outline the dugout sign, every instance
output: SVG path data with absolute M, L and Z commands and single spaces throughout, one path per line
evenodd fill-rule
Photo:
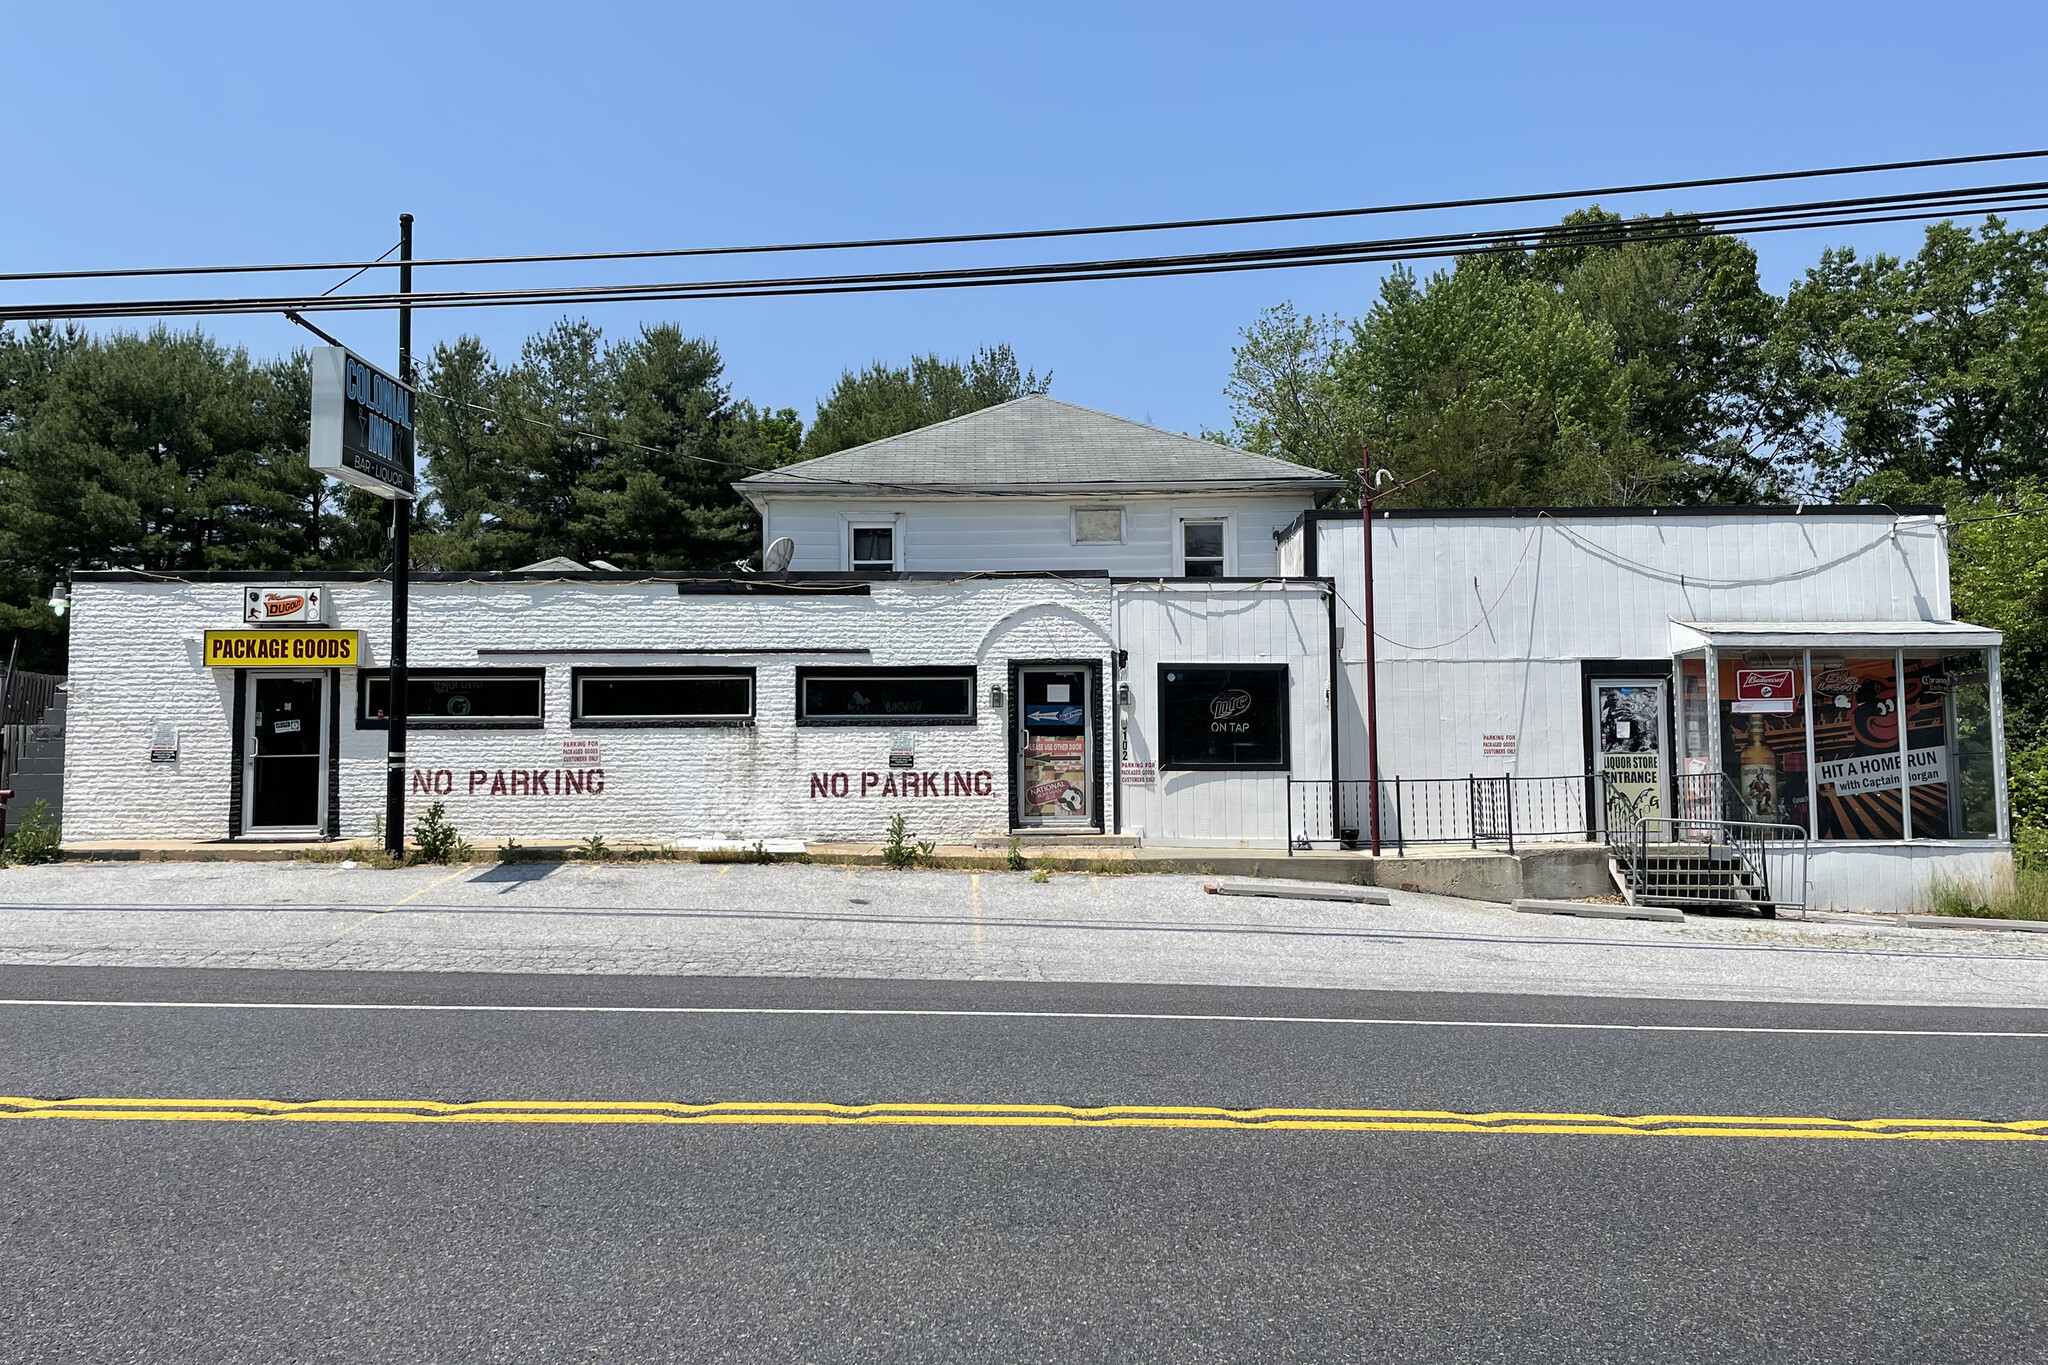
M 415 492 L 414 390 L 339 346 L 313 349 L 310 464 L 314 469 L 387 499 L 411 499 Z

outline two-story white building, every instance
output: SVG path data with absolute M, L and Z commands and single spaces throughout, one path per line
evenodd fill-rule
M 556 562 L 510 572 L 413 576 L 407 783 L 413 810 L 433 799 L 480 848 L 503 839 L 878 841 L 897 814 L 922 838 L 951 842 L 1020 832 L 1126 834 L 1150 844 L 1281 849 L 1369 843 L 1375 815 L 1384 846 L 1602 839 L 1616 819 L 1732 818 L 1773 826 L 1814 848 L 1809 903 L 1897 908 L 1924 897 L 1934 877 L 2010 875 L 1996 633 L 1950 621 L 1944 524 L 1937 508 L 1777 508 L 1407 511 L 1375 515 L 1380 777 L 1369 782 L 1360 515 L 1322 509 L 1342 483 L 1332 475 L 1034 396 L 908 434 L 749 478 L 735 486 L 761 512 L 770 573 L 604 572 Z M 379 574 L 168 576 L 110 569 L 74 576 L 66 840 L 363 838 L 384 808 L 389 585 Z

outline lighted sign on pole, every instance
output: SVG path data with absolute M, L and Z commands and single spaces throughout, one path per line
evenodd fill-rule
M 414 498 L 414 390 L 341 347 L 322 347 L 312 350 L 312 385 L 310 465 L 316 470 L 390 500 Z

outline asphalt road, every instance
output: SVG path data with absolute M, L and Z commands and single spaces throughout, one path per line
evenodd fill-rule
M 241 1122 L 0 1117 L 0 1355 L 9 1360 L 1586 1360 L 2025 1361 L 2048 1355 L 2038 1292 L 2048 1261 L 2048 1143 L 1547 1133 L 966 1125 Z M 143 1002 L 143 1006 L 0 1004 L 0 1096 L 192 1099 L 1197 1106 L 1591 1114 L 2015 1120 L 2048 1118 L 2048 1035 L 2048 1011 L 1819 1006 L 1236 988 L 0 967 L 0 998 Z

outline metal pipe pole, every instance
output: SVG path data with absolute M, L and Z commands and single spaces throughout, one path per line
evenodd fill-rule
M 385 815 L 385 848 L 395 858 L 405 853 L 405 799 L 408 680 L 407 659 L 411 497 L 393 498 L 391 614 L 391 634 L 388 679 L 387 785 Z M 413 254 L 413 218 L 409 213 L 399 215 L 400 240 L 398 292 L 403 295 L 411 293 L 411 261 Z M 398 367 L 401 383 L 413 383 L 410 308 L 402 305 L 398 311 Z
M 1371 853 L 1376 857 L 1382 852 L 1380 807 L 1378 803 L 1380 772 L 1377 738 L 1375 599 L 1370 457 L 1368 450 L 1361 455 L 1361 496 L 1363 551 L 1363 619 L 1365 642 L 1369 820 Z

